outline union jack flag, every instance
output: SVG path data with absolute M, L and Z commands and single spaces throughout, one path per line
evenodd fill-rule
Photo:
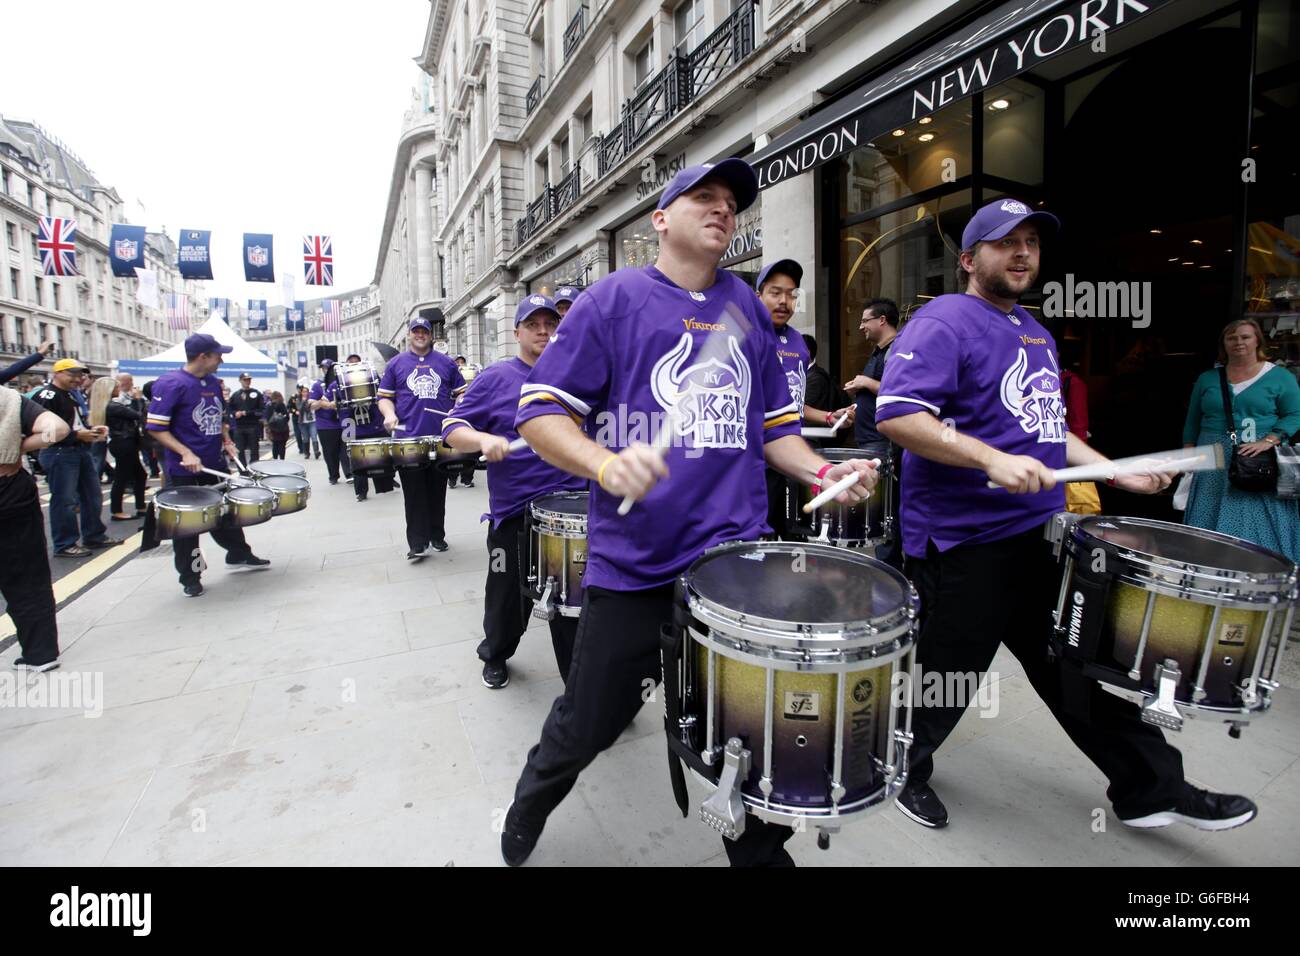
M 166 313 L 169 329 L 178 330 L 188 330 L 190 326 L 190 311 L 188 295 L 169 293 L 167 297 Z
M 75 219 L 43 217 L 39 220 L 38 248 L 44 276 L 74 276 L 80 274 L 77 267 L 75 242 L 77 234 L 77 228 Z
M 332 240 L 330 236 L 308 235 L 303 237 L 305 281 L 307 285 L 332 286 Z
M 341 308 L 338 300 L 331 299 L 323 301 L 322 308 L 322 331 L 337 333 L 341 332 Z

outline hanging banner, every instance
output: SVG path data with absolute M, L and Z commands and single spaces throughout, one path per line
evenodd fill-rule
M 291 307 L 285 312 L 286 331 L 291 332 L 300 332 L 305 331 L 304 302 L 300 300 L 293 302 Z
M 286 350 L 279 350 L 277 353 L 278 360 L 281 365 L 288 367 L 289 363 L 289 352 Z
M 156 309 L 160 308 L 160 297 L 158 275 L 155 270 L 141 269 L 137 273 L 138 278 L 137 291 L 137 301 L 142 305 L 148 308 Z
M 282 303 L 286 310 L 290 308 L 295 300 L 295 281 L 293 275 L 289 273 L 282 273 L 280 279 L 282 298 Z
M 230 313 L 229 300 L 225 298 L 209 298 L 209 316 L 218 316 L 229 325 L 229 317 Z
M 248 304 L 248 323 L 247 327 L 249 331 L 268 330 L 266 300 L 257 300 L 249 299 Z
M 303 237 L 303 253 L 305 280 L 307 285 L 333 286 L 332 272 L 333 268 L 332 240 L 330 236 L 308 235 Z
M 275 282 L 273 258 L 273 238 L 271 234 L 243 233 L 243 249 L 245 280 L 251 282 Z
M 113 275 L 117 277 L 135 277 L 137 268 L 145 267 L 145 239 L 146 227 L 120 223 L 112 225 L 109 246 L 110 264 Z
M 67 218 L 42 217 L 39 221 L 38 249 L 43 274 L 47 276 L 79 276 L 76 247 L 77 231 L 76 220 Z
M 182 230 L 180 234 L 177 256 L 177 268 L 185 279 L 208 280 L 213 278 L 211 267 L 210 248 L 211 231 L 207 230 Z
M 304 369 L 308 368 L 308 353 L 304 350 L 299 350 L 297 353 L 297 368 Z

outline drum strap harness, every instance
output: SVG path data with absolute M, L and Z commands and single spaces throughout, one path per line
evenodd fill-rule
M 679 702 L 680 698 L 680 669 L 685 631 L 690 622 L 680 581 L 675 590 L 672 622 L 661 626 L 660 633 L 663 686 L 670 776 L 675 800 L 684 818 L 688 816 L 688 794 L 682 762 L 706 779 L 716 779 L 717 770 L 707 766 L 696 752 L 681 739 Z

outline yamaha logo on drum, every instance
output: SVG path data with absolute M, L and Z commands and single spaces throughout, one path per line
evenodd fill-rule
M 1068 628 L 1068 645 L 1076 648 L 1079 646 L 1083 616 L 1084 596 L 1081 592 L 1076 590 L 1073 594 L 1073 605 L 1071 609 L 1070 620 Z
M 874 689 L 872 681 L 868 678 L 864 678 L 856 683 L 852 691 L 852 697 L 855 702 L 859 704 L 867 704 L 870 700 Z

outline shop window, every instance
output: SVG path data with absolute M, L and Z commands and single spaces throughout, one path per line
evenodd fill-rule
M 983 168 L 986 175 L 1026 185 L 1040 185 L 1043 181 L 1044 129 L 1044 90 L 1035 84 L 1019 80 L 1013 80 L 987 92 L 983 98 Z

